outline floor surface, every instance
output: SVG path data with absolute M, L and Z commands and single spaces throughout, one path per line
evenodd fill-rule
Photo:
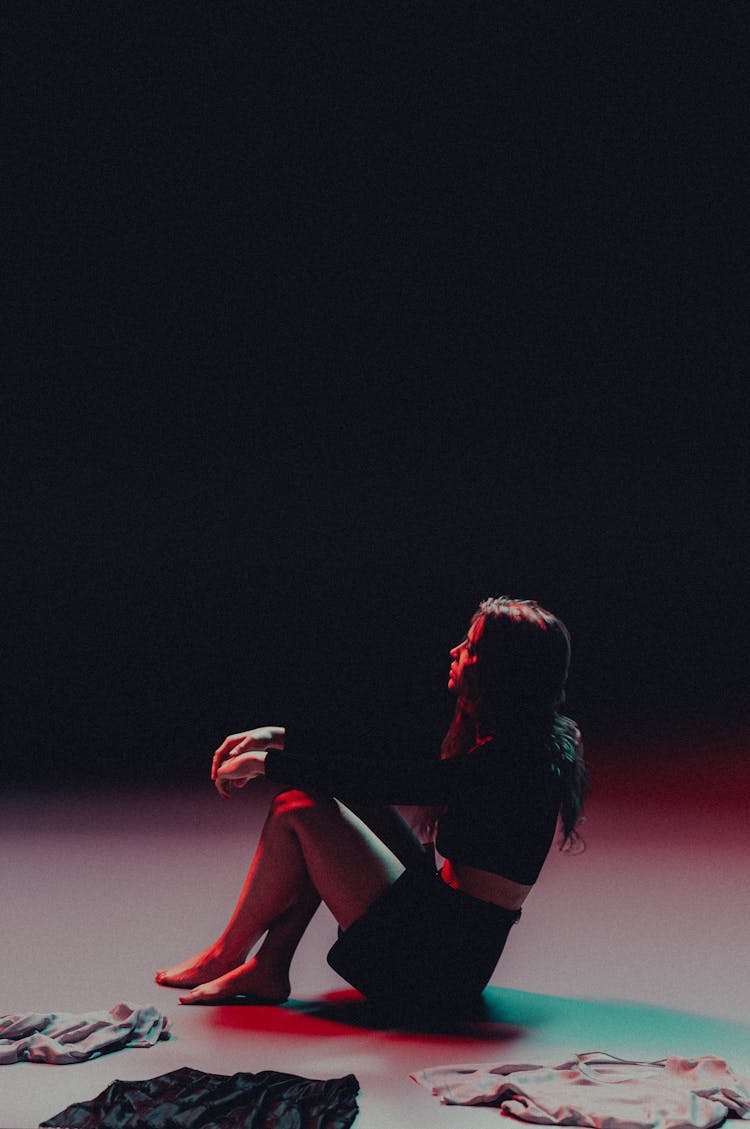
M 328 910 L 319 910 L 293 962 L 293 998 L 282 1008 L 179 1006 L 176 990 L 155 986 L 152 972 L 201 948 L 216 936 L 231 909 L 257 839 L 270 790 L 260 782 L 225 803 L 207 786 L 201 789 L 77 794 L 14 793 L 3 806 L 0 1013 L 105 1010 L 121 1000 L 158 1006 L 170 1018 L 172 1037 L 153 1048 L 124 1050 L 74 1067 L 23 1063 L 0 1067 L 0 1129 L 30 1129 L 72 1102 L 94 1097 L 114 1079 L 148 1078 L 185 1065 L 220 1073 L 277 1069 L 320 1079 L 355 1073 L 361 1085 L 358 1129 L 480 1128 L 498 1125 L 497 1109 L 445 1107 L 408 1077 L 421 1067 L 462 1062 L 559 1062 L 573 1052 L 596 1050 L 641 1059 L 714 1054 L 724 1057 L 738 1074 L 750 1075 L 750 979 L 748 975 L 750 823 L 750 737 L 736 733 L 695 738 L 658 735 L 590 751 L 596 787 L 584 831 L 587 850 L 574 856 L 552 852 L 488 988 L 486 1019 L 446 1033 L 380 1030 L 367 1026 L 359 998 L 324 962 L 336 929 Z

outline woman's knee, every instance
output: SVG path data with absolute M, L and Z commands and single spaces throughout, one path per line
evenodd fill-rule
M 337 805 L 334 799 L 315 792 L 300 789 L 290 788 L 277 793 L 271 803 L 270 814 L 276 818 L 281 817 L 298 816 L 306 812 L 323 808 L 333 808 Z

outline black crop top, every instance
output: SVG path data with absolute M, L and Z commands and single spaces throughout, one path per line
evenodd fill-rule
M 325 752 L 310 758 L 291 751 L 288 730 L 285 751 L 268 749 L 264 773 L 272 781 L 336 796 L 344 802 L 444 806 L 439 818 L 436 845 L 440 854 L 455 864 L 465 864 L 497 874 L 524 885 L 535 883 L 554 837 L 561 798 L 561 781 L 550 753 L 537 749 L 512 749 L 493 739 L 450 759 L 424 762 L 372 759 L 363 763 L 338 754 Z

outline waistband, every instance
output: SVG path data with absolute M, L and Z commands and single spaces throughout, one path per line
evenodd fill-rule
M 434 874 L 443 889 L 448 891 L 450 895 L 461 901 L 463 910 L 480 916 L 484 919 L 490 919 L 505 924 L 515 924 L 522 916 L 522 909 L 513 910 L 500 906 L 495 903 L 479 899 L 466 892 L 451 886 L 442 879 L 442 868 Z

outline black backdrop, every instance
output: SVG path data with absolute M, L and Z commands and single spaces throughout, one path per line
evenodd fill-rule
M 593 733 L 659 724 L 717 724 L 746 714 L 743 533 L 747 503 L 737 238 L 741 215 L 733 165 L 740 138 L 741 6 L 586 9 L 542 3 L 305 13 L 283 4 L 140 11 L 29 9 L 12 38 L 10 77 L 17 119 L 19 271 L 10 308 L 22 310 L 5 413 L 10 455 L 6 483 L 11 521 L 5 779 L 20 784 L 200 778 L 225 732 L 293 717 L 351 731 L 419 732 L 436 741 L 448 718 L 447 656 L 480 598 L 496 593 L 535 597 L 563 617 L 575 637 L 568 708 Z

